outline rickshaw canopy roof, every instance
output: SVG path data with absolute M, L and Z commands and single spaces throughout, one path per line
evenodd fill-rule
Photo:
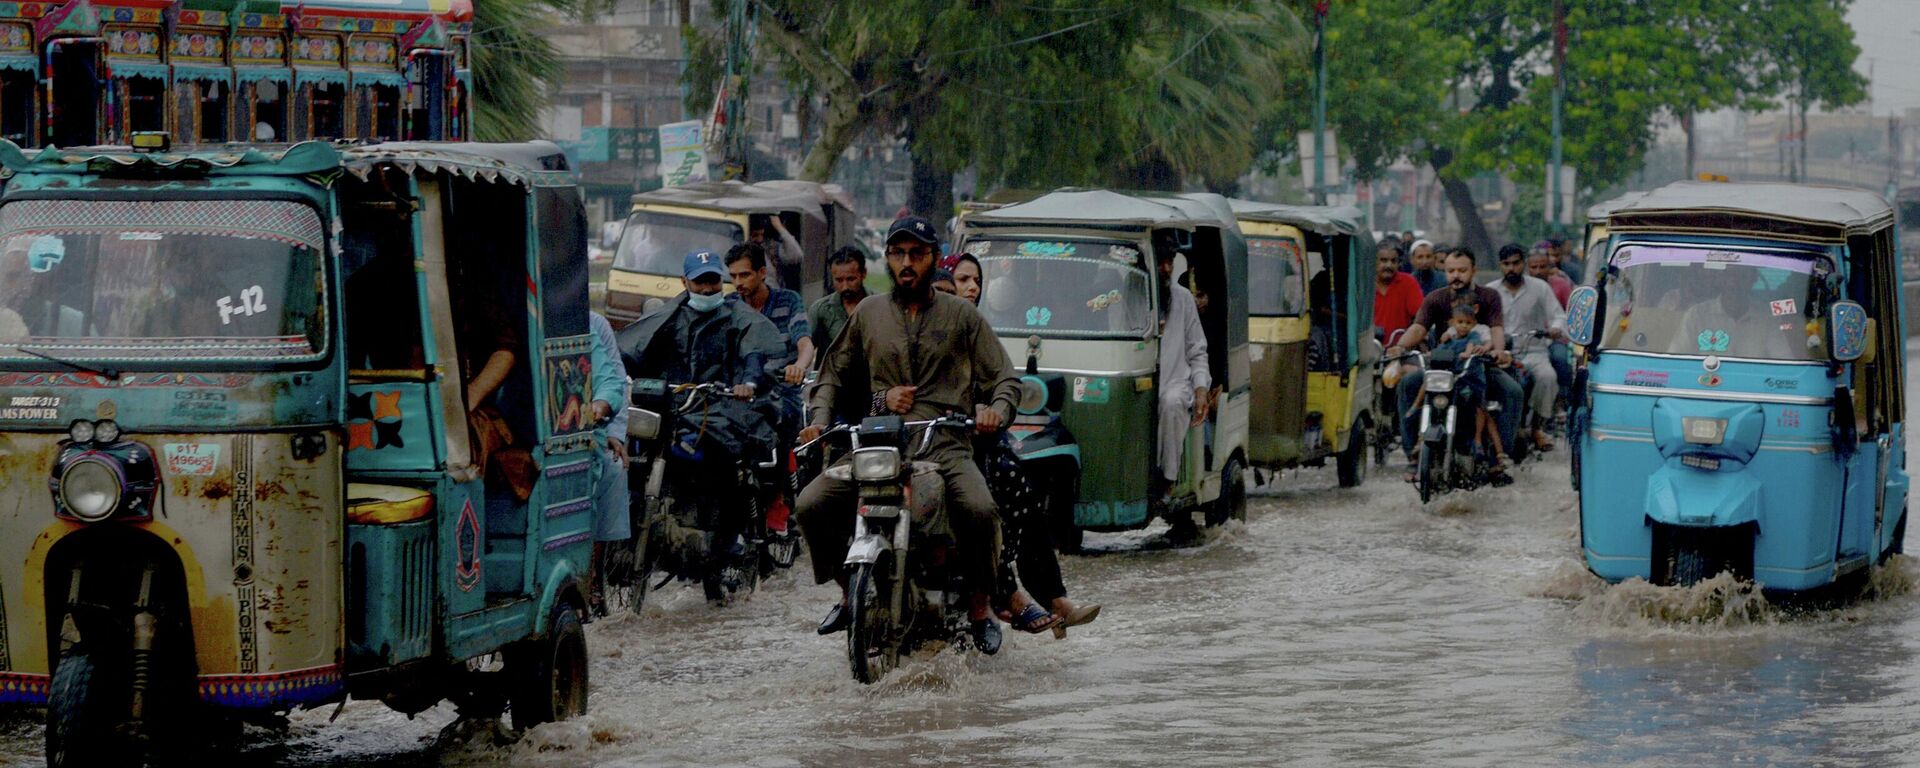
M 566 177 L 570 171 L 564 153 L 553 143 L 542 141 L 520 143 L 490 143 L 456 142 L 442 143 L 392 142 L 348 149 L 344 155 L 344 168 L 364 180 L 376 167 L 387 166 L 397 168 L 408 174 L 446 172 L 477 180 L 502 181 L 522 186 L 546 186 L 556 177 Z
M 30 153 L 10 141 L 0 139 L 0 165 L 15 173 L 98 173 L 120 169 L 146 168 L 187 173 L 199 172 L 209 175 L 264 175 L 297 176 L 327 171 L 340 166 L 340 152 L 328 142 L 310 141 L 295 144 L 247 145 L 223 145 L 207 147 L 180 147 L 164 152 L 137 152 L 125 146 L 42 148 Z
M 1231 198 L 1230 203 L 1236 217 L 1243 221 L 1275 223 L 1289 225 L 1328 236 L 1339 235 L 1357 236 L 1367 231 L 1363 223 L 1364 213 L 1352 206 L 1308 206 L 1288 205 Z
M 832 205 L 852 210 L 851 202 L 842 189 L 836 185 L 794 180 L 775 180 L 752 183 L 736 181 L 700 182 L 637 194 L 632 199 L 635 204 L 661 204 L 747 215 L 797 212 L 822 223 L 826 220 L 823 206 Z
M 1587 209 L 1586 216 L 1589 221 L 1604 220 L 1614 211 L 1645 196 L 1647 191 L 1633 191 L 1605 201 L 1594 204 Z
M 1894 209 L 1877 194 L 1869 191 L 1810 185 L 1771 183 L 1730 183 L 1682 181 L 1655 189 L 1610 211 L 1607 217 L 1611 231 L 1689 231 L 1736 235 L 1754 235 L 1815 242 L 1837 242 L 1849 236 L 1868 234 L 1894 225 Z
M 1106 190 L 1086 190 L 1066 189 L 1043 195 L 1030 201 L 969 214 L 966 218 L 968 227 L 983 228 L 1027 225 L 1118 230 L 1165 228 L 1191 230 L 1199 226 L 1214 226 L 1237 231 L 1231 209 L 1222 197 L 1204 194 L 1153 196 L 1128 194 Z

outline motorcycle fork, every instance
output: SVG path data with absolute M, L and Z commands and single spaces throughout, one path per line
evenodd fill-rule
M 137 733 L 144 720 L 146 694 L 151 682 L 153 649 L 157 631 L 157 618 L 152 610 L 151 597 L 154 569 L 149 563 L 143 568 L 132 621 L 133 625 L 130 671 L 131 695 L 129 713 L 131 723 Z

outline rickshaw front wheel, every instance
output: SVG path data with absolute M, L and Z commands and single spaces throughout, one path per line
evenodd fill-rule
M 579 612 L 566 601 L 556 601 L 551 611 L 548 632 L 543 636 L 525 641 L 509 655 L 508 663 L 514 682 L 511 706 L 515 728 L 522 730 L 544 723 L 567 719 L 585 714 L 588 703 L 588 686 L 587 649 Z
M 1349 433 L 1348 444 L 1344 450 L 1336 456 L 1336 469 L 1338 486 L 1342 488 L 1358 487 L 1364 483 L 1366 474 L 1367 444 L 1370 431 L 1364 421 L 1355 423 Z
M 128 764 L 137 765 L 143 760 L 130 749 L 121 749 L 122 743 L 116 736 L 125 720 L 129 692 L 121 675 L 109 668 L 82 646 L 77 646 L 62 655 L 51 681 L 45 734 L 47 762 L 50 768 Z

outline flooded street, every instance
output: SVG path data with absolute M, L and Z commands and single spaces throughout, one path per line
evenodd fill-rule
M 1380 471 L 1358 491 L 1336 490 L 1331 470 L 1293 474 L 1257 494 L 1250 522 L 1213 533 L 1202 547 L 1146 550 L 1159 531 L 1088 538 L 1101 554 L 1066 559 L 1067 581 L 1076 598 L 1103 603 L 1103 617 L 1064 640 L 1011 633 L 999 657 L 923 654 L 872 688 L 851 681 L 840 640 L 811 632 L 833 593 L 784 573 L 743 604 L 714 611 L 688 586 L 669 586 L 643 618 L 592 624 L 592 715 L 542 727 L 509 747 L 434 743 L 454 715 L 446 705 L 410 721 L 373 702 L 352 702 L 330 726 L 331 709 L 297 714 L 287 735 L 255 732 L 256 747 L 222 762 L 240 765 L 581 765 L 624 766 L 1001 765 L 1050 761 L 1090 765 L 1460 765 L 1525 764 L 1688 765 L 1881 765 L 1910 763 L 1920 744 L 1920 603 L 1908 592 L 1918 570 L 1907 560 L 1874 575 L 1875 597 L 1842 608 L 1789 611 L 1714 582 L 1686 591 L 1602 586 L 1579 565 L 1573 502 L 1563 461 L 1527 466 L 1513 487 L 1451 497 L 1422 509 L 1409 486 Z M 25 765 L 40 761 L 38 713 L 17 711 L 0 728 L 6 757 Z

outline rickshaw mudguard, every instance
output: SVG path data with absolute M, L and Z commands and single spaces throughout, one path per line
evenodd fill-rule
M 533 617 L 533 636 L 543 636 L 548 630 L 553 607 L 558 602 L 565 601 L 577 610 L 584 610 L 586 602 L 570 558 L 554 558 L 543 580 L 539 599 Z
M 1764 511 L 1762 482 L 1744 471 L 1703 471 L 1681 466 L 1675 460 L 1659 469 L 1648 478 L 1644 504 L 1646 517 L 1656 523 L 1688 527 L 1727 527 L 1760 522 Z

